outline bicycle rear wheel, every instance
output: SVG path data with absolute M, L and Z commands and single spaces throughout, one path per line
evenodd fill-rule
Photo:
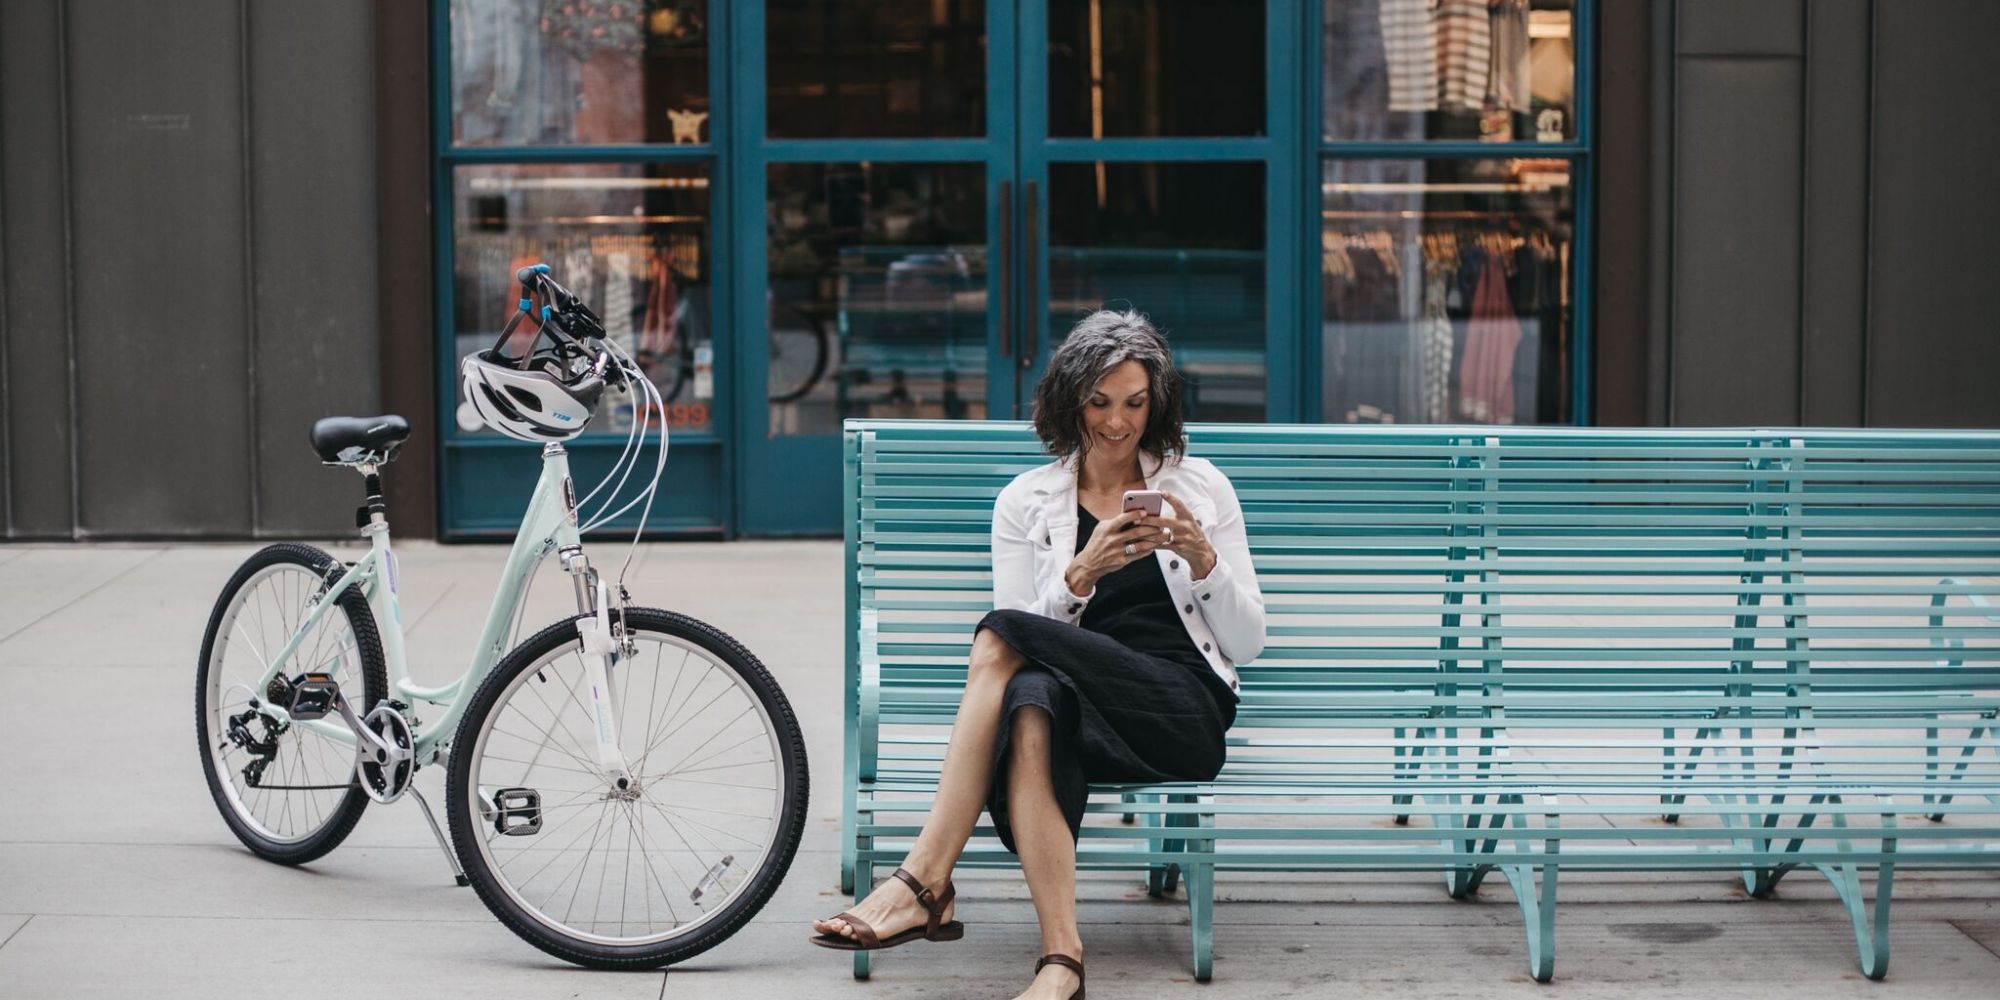
M 788 702 L 761 663 L 731 637 L 703 623 L 665 610 L 631 609 L 626 621 L 638 655 L 617 657 L 609 672 L 621 745 L 637 786 L 619 791 L 597 769 L 590 689 L 573 618 L 549 626 L 510 653 L 482 684 L 459 727 L 449 759 L 448 812 L 453 842 L 474 888 L 498 918 L 532 945 L 575 964 L 604 969 L 652 968 L 683 960 L 721 943 L 768 902 L 788 868 L 804 829 L 809 780 L 804 745 Z
M 256 552 L 238 569 L 218 599 L 205 632 L 197 674 L 197 736 L 204 773 L 214 801 L 233 833 L 253 852 L 275 862 L 301 865 L 336 848 L 354 827 L 369 801 L 353 775 L 353 748 L 302 724 L 280 724 L 259 710 L 270 694 L 252 687 L 343 569 L 329 554 L 306 545 L 281 542 Z M 361 589 L 354 587 L 303 637 L 281 677 L 289 678 L 308 671 L 331 674 L 358 713 L 387 696 L 386 668 L 376 625 Z

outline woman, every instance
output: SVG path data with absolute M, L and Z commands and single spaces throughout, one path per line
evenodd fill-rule
M 1237 664 L 1258 656 L 1266 640 L 1263 602 L 1250 561 L 1240 506 L 1228 480 L 1206 460 L 1186 456 L 1178 380 L 1165 339 L 1137 312 L 1099 311 L 1081 321 L 1054 354 L 1034 396 L 1034 428 L 1056 461 L 1016 477 L 995 502 L 992 539 L 996 609 L 980 621 L 933 808 L 904 865 L 849 912 L 815 922 L 816 944 L 846 950 L 885 948 L 917 939 L 954 940 L 962 935 L 949 876 L 983 808 L 990 813 L 1003 844 L 1019 856 L 1041 926 L 1044 955 L 1024 999 L 1082 998 L 1084 974 L 1074 895 L 1076 844 L 1089 782 L 1210 780 L 1224 762 L 1224 735 L 1236 716 Z M 1121 509 L 1126 490 L 1158 489 L 1170 507 L 1157 516 Z

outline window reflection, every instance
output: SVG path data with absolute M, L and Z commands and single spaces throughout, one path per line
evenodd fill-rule
M 1184 399 L 1189 420 L 1258 421 L 1266 420 L 1264 177 L 1261 163 L 1057 163 L 1049 167 L 1049 332 L 1058 341 L 1076 320 L 1099 308 L 1133 308 L 1147 315 L 1166 334 L 1188 386 Z
M 1403 140 L 1426 139 L 1535 142 L 1561 142 L 1575 135 L 1574 0 L 1341 0 L 1324 4 L 1322 75 L 1324 133 L 1329 140 Z
M 1169 136 L 1251 136 L 1265 133 L 1265 0 L 1051 0 L 1048 11 L 1049 128 L 1052 135 L 1070 137 Z
M 836 433 L 846 417 L 982 418 L 986 416 L 987 302 L 984 168 L 975 164 L 776 164 L 769 167 L 768 193 L 770 435 Z
M 1324 165 L 1321 245 L 1323 341 L 1322 411 L 1327 422 L 1400 423 L 1561 423 L 1570 420 L 1567 362 L 1572 317 L 1569 280 L 1574 208 L 1569 164 L 1561 160 L 1329 161 Z
M 709 193 L 707 170 L 698 166 L 582 164 L 459 167 L 454 174 L 455 212 L 453 301 L 456 357 L 490 347 L 518 308 L 517 269 L 532 263 L 548 263 L 555 278 L 580 296 L 601 318 L 608 337 L 634 355 L 663 395 L 673 430 L 701 430 L 712 425 L 717 381 L 713 358 L 708 251 Z M 625 434 L 638 416 L 636 402 L 628 393 L 607 394 L 589 432 Z M 515 353 L 525 350 L 534 328 L 525 322 L 507 347 Z M 462 423 L 462 432 L 487 433 Z
M 926 138 L 976 136 L 985 133 L 985 2 L 978 0 L 766 0 L 767 134 L 773 138 Z
M 705 143 L 709 139 L 708 48 L 709 9 L 706 0 L 450 0 L 453 141 L 466 146 L 498 146 L 639 143 Z

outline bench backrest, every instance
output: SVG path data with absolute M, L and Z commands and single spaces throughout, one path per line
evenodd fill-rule
M 1239 727 L 1368 727 L 1439 718 L 1538 719 L 1537 726 L 1733 715 L 1764 719 L 1845 719 L 1851 727 L 1946 712 L 1962 718 L 2000 708 L 2000 634 L 1981 595 L 2000 593 L 2000 432 L 1191 425 L 1191 449 L 1230 475 L 1242 501 L 1268 616 L 1268 647 L 1244 668 Z M 948 724 L 977 619 L 991 608 L 989 532 L 994 497 L 1014 475 L 1048 461 L 1025 422 L 849 421 L 846 426 L 849 699 L 865 669 L 876 686 L 869 724 Z

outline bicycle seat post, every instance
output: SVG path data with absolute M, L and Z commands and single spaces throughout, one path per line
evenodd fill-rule
M 365 536 L 387 528 L 386 503 L 383 496 L 379 466 L 371 462 L 364 462 L 354 466 L 364 477 L 366 500 L 356 511 L 356 527 L 362 529 Z

